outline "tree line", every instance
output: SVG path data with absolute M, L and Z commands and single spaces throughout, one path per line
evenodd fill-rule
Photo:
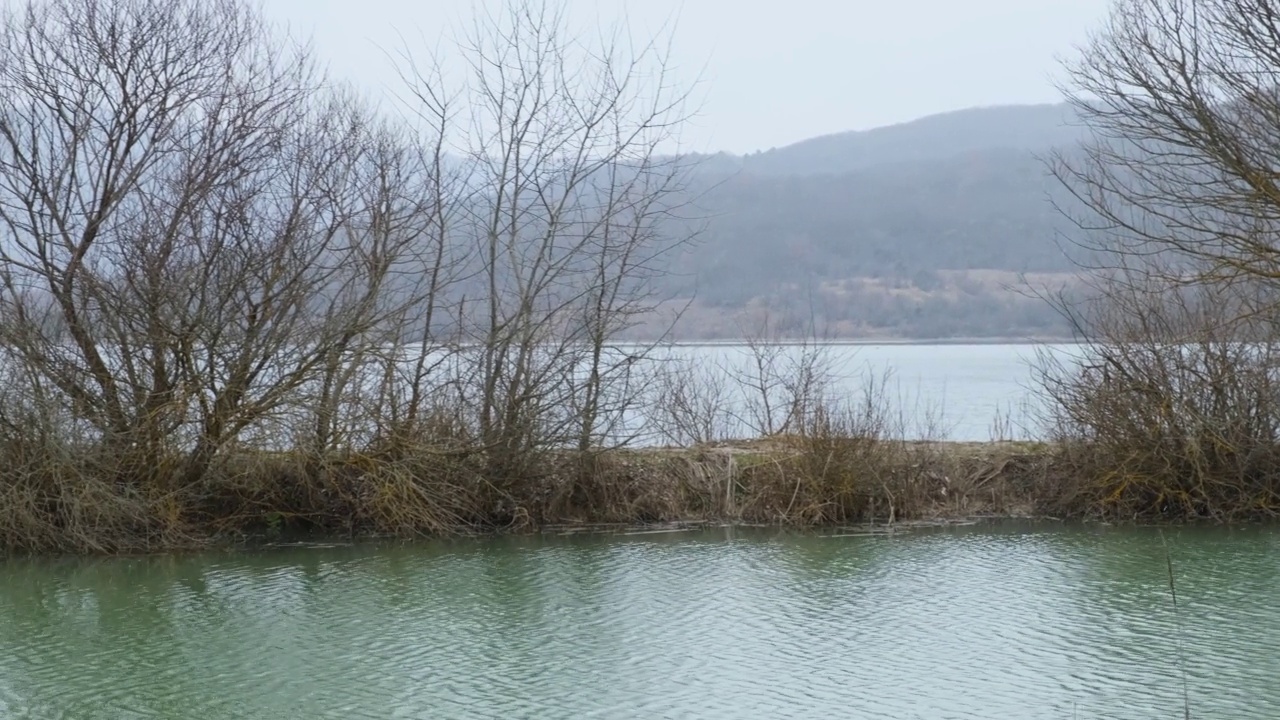
M 576 33 L 561 4 L 515 0 L 496 13 L 482 13 L 443 50 L 407 46 L 391 52 L 401 82 L 396 107 L 383 111 L 323 73 L 307 47 L 282 34 L 244 0 L 32 0 L 6 9 L 0 41 L 0 352 L 0 437 L 14 468 L 0 483 L 8 525 L 75 525 L 104 510 L 93 492 L 151 507 L 168 502 L 179 516 L 184 495 L 229 472 L 228 463 L 247 448 L 301 451 L 314 471 L 339 452 L 393 453 L 428 436 L 442 454 L 462 446 L 484 456 L 488 481 L 499 487 L 522 475 L 521 460 L 532 447 L 568 446 L 586 450 L 614 443 L 646 346 L 615 350 L 616 337 L 658 301 L 654 281 L 658 260 L 688 238 L 667 231 L 663 222 L 678 211 L 687 162 L 657 152 L 679 132 L 688 94 L 672 77 L 662 39 L 635 42 L 622 31 Z
M 690 159 L 663 153 L 689 112 L 660 41 L 635 43 L 622 32 L 577 34 L 560 4 L 518 0 L 479 18 L 442 54 L 408 46 L 394 54 L 402 86 L 397 112 L 380 111 L 322 74 L 306 47 L 284 37 L 243 0 L 31 0 L 8 8 L 0 38 L 0 469 L 0 529 L 8 547 L 100 549 L 174 544 L 194 527 L 233 530 L 280 517 L 311 525 L 416 532 L 528 522 L 533 505 L 590 515 L 611 501 L 624 518 L 648 482 L 618 458 L 626 483 L 603 483 L 603 452 L 634 440 L 636 411 L 654 411 L 674 439 L 710 440 L 724 384 L 659 352 L 660 328 L 641 343 L 620 340 L 660 311 L 681 312 L 664 274 L 693 238 Z M 1085 149 L 1052 160 L 1088 293 L 1044 293 L 1087 342 L 1079 359 L 1040 367 L 1047 437 L 1072 473 L 1045 493 L 1081 513 L 1231 518 L 1274 515 L 1280 507 L 1280 397 L 1276 395 L 1280 94 L 1280 9 L 1273 0 L 1117 0 L 1108 23 L 1072 66 L 1067 92 L 1091 133 Z M 773 474 L 766 492 L 788 518 L 802 496 L 813 516 L 846 519 L 892 505 L 898 491 L 828 461 L 884 447 L 883 413 L 831 401 L 808 345 L 789 371 L 770 343 L 753 343 L 755 362 L 734 377 L 761 396 L 752 428 L 810 439 L 805 475 Z M 674 507 L 689 485 L 662 485 Z

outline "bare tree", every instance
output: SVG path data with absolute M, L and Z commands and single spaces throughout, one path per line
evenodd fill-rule
M 326 91 L 307 54 L 274 34 L 251 7 L 237 0 L 54 0 L 30 3 L 8 16 L 0 41 L 0 87 L 8 100 L 0 115 L 0 231 L 0 347 L 61 411 L 88 425 L 99 440 L 134 461 L 118 468 L 125 478 L 196 482 L 204 477 L 219 450 L 242 439 L 299 400 L 298 394 L 392 309 L 380 300 L 383 279 L 392 265 L 380 202 L 368 197 L 369 163 L 385 167 L 364 110 Z
M 622 30 L 596 38 L 573 31 L 558 3 L 520 0 L 495 14 L 481 14 L 458 42 L 458 56 L 465 59 L 466 85 L 456 93 L 440 87 L 449 74 L 436 67 L 423 71 L 408 52 L 401 62 L 420 116 L 438 120 L 448 148 L 463 167 L 457 214 L 448 227 L 454 241 L 469 246 L 467 269 L 456 287 L 463 342 L 472 347 L 477 435 L 494 459 L 515 457 L 532 448 L 565 444 L 587 449 L 606 441 L 634 393 L 628 388 L 636 363 L 648 348 L 615 348 L 617 335 L 656 305 L 652 280 L 661 257 L 688 238 L 672 234 L 664 221 L 679 207 L 686 161 L 659 154 L 685 119 L 687 93 L 675 86 L 664 47 L 655 42 L 634 45 Z M 463 120 L 445 126 L 452 107 Z M 516 471 L 495 469 L 498 476 Z
M 427 373 L 424 351 L 411 355 L 420 361 L 411 367 L 405 383 L 406 343 L 428 346 L 444 273 L 448 270 L 439 218 L 442 204 L 436 191 L 440 176 L 431 157 L 403 127 L 371 119 L 362 136 L 350 138 L 355 163 L 345 181 L 329 188 L 339 216 L 348 219 L 341 243 L 330 250 L 337 272 L 325 293 L 327 321 L 338 329 L 332 343 L 328 345 L 315 399 L 305 400 L 315 419 L 314 451 L 321 456 L 338 447 L 368 446 L 379 436 L 401 432 L 416 421 L 411 409 L 418 407 Z
M 1078 60 L 1068 65 L 1068 98 L 1093 137 L 1083 152 L 1058 154 L 1053 170 L 1080 205 L 1071 211 L 1085 232 L 1076 237 L 1093 268 L 1109 270 L 1108 282 L 1144 282 L 1151 277 L 1166 285 L 1259 283 L 1273 288 L 1280 277 L 1280 252 L 1275 241 L 1280 215 L 1280 29 L 1280 5 L 1270 0 L 1118 0 L 1105 27 L 1087 44 Z
M 296 501 L 276 470 L 255 475 L 245 469 L 303 458 L 301 490 L 327 518 L 370 486 L 329 484 L 340 459 L 392 458 L 372 470 L 390 484 L 372 496 L 409 498 L 410 511 L 377 504 L 371 512 L 399 528 L 439 527 L 509 495 L 502 486 L 539 471 L 539 451 L 558 446 L 586 451 L 628 440 L 627 413 L 643 398 L 644 360 L 655 345 L 624 346 L 618 336 L 660 304 L 654 280 L 667 253 L 689 239 L 668 222 L 683 205 L 686 163 L 679 155 L 662 156 L 678 130 L 687 96 L 675 86 L 659 44 L 632 45 L 622 31 L 595 39 L 573 34 L 557 7 L 517 1 L 502 15 L 482 15 L 460 43 L 467 79 L 454 90 L 441 80 L 455 76 L 402 61 L 414 122 L 380 120 L 356 98 L 335 90 L 304 50 L 279 34 L 244 0 L 30 0 L 7 12 L 0 39 L 0 327 L 0 374 L 9 382 L 0 412 L 0 441 L 13 448 L 41 447 L 47 472 L 21 470 L 2 490 L 12 527 L 37 528 L 56 546 L 58 528 L 81 527 L 89 545 L 97 522 L 120 543 L 183 532 L 192 516 Z M 458 511 L 422 494 L 423 473 L 453 488 Z M 418 447 L 417 459 L 450 457 L 444 465 L 399 460 L 422 438 L 448 449 Z
M 1079 497 L 1102 513 L 1227 517 L 1271 513 L 1278 492 L 1272 480 L 1279 420 L 1274 401 L 1280 311 L 1280 80 L 1280 4 L 1269 0 L 1117 0 L 1108 21 L 1068 67 L 1068 99 L 1093 135 L 1083 150 L 1057 154 L 1052 169 L 1075 200 L 1066 210 L 1080 226 L 1074 240 L 1089 277 L 1089 292 L 1083 301 L 1057 303 L 1089 341 L 1078 358 L 1042 362 L 1041 384 L 1051 400 L 1050 429 L 1068 445 L 1082 444 Z

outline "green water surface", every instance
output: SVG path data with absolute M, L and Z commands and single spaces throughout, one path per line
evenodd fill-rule
M 1171 605 L 1163 540 L 1155 528 L 1000 526 L 905 531 L 889 536 L 840 536 L 729 529 L 677 533 L 531 537 L 394 544 L 364 544 L 121 559 L 29 559 L 0 561 L 0 718 L 76 719 L 187 718 L 194 720 L 258 718 L 882 718 L 890 719 L 1182 718 L 1184 670 L 1193 718 L 1280 718 L 1280 530 L 1190 528 L 1165 530 L 1176 573 L 1179 613 Z

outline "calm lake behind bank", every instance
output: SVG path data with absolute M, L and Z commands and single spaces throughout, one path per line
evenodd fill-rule
M 1034 439 L 1042 435 L 1040 423 L 1044 403 L 1036 391 L 1034 366 L 1041 353 L 1066 361 L 1082 352 L 1080 346 L 1065 344 L 918 344 L 902 343 L 868 344 L 838 343 L 819 344 L 832 376 L 830 396 L 857 404 L 874 382 L 893 417 L 894 429 L 913 439 L 942 439 L 971 442 L 999 439 Z M 749 346 L 735 343 L 681 344 L 654 355 L 692 362 L 695 367 L 751 375 L 754 358 Z M 806 350 L 804 345 L 782 344 L 783 355 L 794 363 Z M 729 436 L 750 436 L 754 429 L 744 425 L 725 430 Z M 734 401 L 742 400 L 741 387 L 729 382 Z M 785 359 L 777 367 L 789 367 Z
M 1280 530 L 1189 528 L 1165 530 L 1177 577 L 1180 615 L 1170 603 L 1163 541 L 1157 529 L 1002 524 L 858 536 L 737 529 L 630 535 L 552 536 L 318 547 L 138 558 L 9 560 L 0 566 L 0 716 L 8 718 L 507 718 L 785 718 L 846 717 L 899 719 L 1181 718 L 1183 656 L 1194 718 L 1280 717 L 1280 611 Z

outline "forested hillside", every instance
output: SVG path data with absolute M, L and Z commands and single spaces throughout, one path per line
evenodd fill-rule
M 744 157 L 718 155 L 702 159 L 695 182 L 696 206 L 705 223 L 698 241 L 677 261 L 667 289 L 674 297 L 695 299 L 676 328 L 681 339 L 732 337 L 768 310 L 773 328 L 788 333 L 815 331 L 838 337 L 979 337 L 1004 338 L 1065 336 L 1070 330 L 1051 308 L 1026 293 L 1024 273 L 1039 287 L 1069 283 L 1073 266 L 1060 247 L 1074 229 L 1055 207 L 1069 199 L 1045 166 L 1045 158 L 1055 147 L 1069 151 L 1085 132 L 1068 118 L 1065 105 L 981 108 L 939 115 L 892 127 L 827 136 Z

